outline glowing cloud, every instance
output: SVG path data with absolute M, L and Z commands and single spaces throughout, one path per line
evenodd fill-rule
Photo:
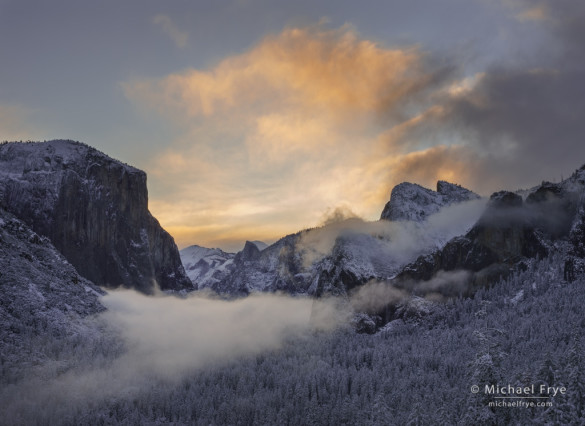
M 325 114 L 352 114 L 356 112 L 373 112 L 393 105 L 421 86 L 427 78 L 422 70 L 420 53 L 416 49 L 400 50 L 384 49 L 369 41 L 360 40 L 355 31 L 346 26 L 338 30 L 322 31 L 318 29 L 287 29 L 277 36 L 266 37 L 263 41 L 248 52 L 223 60 L 211 71 L 190 70 L 183 73 L 171 75 L 160 81 L 141 80 L 125 85 L 128 96 L 150 104 L 164 113 L 189 117 L 208 116 L 229 112 L 260 111 L 266 113 L 274 109 L 308 107 L 324 109 Z
M 350 206 L 358 215 L 371 219 L 378 217 L 392 186 L 398 182 L 388 166 L 397 164 L 402 156 L 418 148 L 407 139 L 409 129 L 438 111 L 431 105 L 425 105 L 421 114 L 417 99 L 447 78 L 445 72 L 433 70 L 424 54 L 417 48 L 388 48 L 363 39 L 350 25 L 331 30 L 317 26 L 309 28 L 291 28 L 265 38 L 246 52 L 226 58 L 209 70 L 189 70 L 157 80 L 137 79 L 123 84 L 126 96 L 140 106 L 155 111 L 183 129 L 184 136 L 151 162 L 147 170 L 166 182 L 162 191 L 155 188 L 151 211 L 173 232 L 180 246 L 195 243 L 205 245 L 219 244 L 218 240 L 199 233 L 194 227 L 223 228 L 221 239 L 237 234 L 236 240 L 264 238 L 269 240 L 319 223 L 324 212 L 340 206 Z M 441 175 L 437 169 L 432 178 L 450 178 L 454 175 Z M 432 185 L 430 173 L 422 183 Z M 267 223 L 271 224 L 270 230 L 263 227 Z

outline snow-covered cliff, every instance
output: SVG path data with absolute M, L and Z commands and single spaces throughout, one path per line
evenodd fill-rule
M 111 158 L 89 146 L 74 141 L 56 140 L 42 143 L 7 143 L 0 145 L 0 205 L 28 224 L 34 231 L 49 238 L 57 248 L 77 269 L 81 275 L 100 285 L 111 287 L 126 286 L 149 293 L 157 283 L 163 289 L 188 289 L 193 287 L 184 272 L 174 240 L 148 211 L 148 198 L 145 173 Z

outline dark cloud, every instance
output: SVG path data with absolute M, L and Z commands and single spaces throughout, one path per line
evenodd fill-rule
M 585 161 L 585 121 L 582 116 L 585 109 L 585 55 L 582 47 L 585 43 L 585 30 L 583 25 L 585 14 L 585 4 L 578 2 L 550 2 L 547 8 L 553 15 L 542 23 L 550 31 L 556 42 L 554 51 L 539 52 L 542 64 L 540 69 L 521 69 L 497 67 L 489 71 L 469 96 L 457 100 L 451 104 L 448 119 L 456 122 L 474 133 L 474 143 L 479 150 L 490 154 L 488 158 L 499 161 L 500 165 L 494 164 L 496 170 L 507 175 L 532 174 L 536 170 L 545 177 L 559 176 L 563 171 L 567 172 Z
M 414 141 L 423 141 L 436 147 L 412 156 L 401 167 L 400 174 L 413 174 L 433 175 L 440 165 L 460 164 L 458 175 L 464 183 L 479 191 L 492 191 L 504 186 L 512 189 L 536 184 L 541 179 L 557 180 L 585 162 L 585 122 L 583 115 L 585 108 L 585 24 L 585 3 L 558 1 L 539 2 L 537 11 L 534 2 L 515 2 L 518 25 L 537 25 L 542 33 L 542 43 L 534 46 L 533 50 L 524 52 L 513 61 L 494 63 L 468 88 L 457 93 L 450 92 L 437 102 L 441 105 L 440 113 L 430 115 L 410 129 L 402 138 L 403 143 L 412 145 Z M 458 148 L 441 148 L 437 141 L 442 140 Z M 523 21 L 526 16 L 535 18 L 529 23 Z

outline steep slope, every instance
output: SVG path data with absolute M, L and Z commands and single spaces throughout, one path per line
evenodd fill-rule
M 520 196 L 510 192 L 502 191 L 492 195 L 486 211 L 469 232 L 462 236 L 455 237 L 442 248 L 430 254 L 420 257 L 414 262 L 406 266 L 397 277 L 397 285 L 412 282 L 427 281 L 441 271 L 467 270 L 475 274 L 469 277 L 477 285 L 481 285 L 506 275 L 511 271 L 511 267 L 523 259 L 546 256 L 547 249 L 541 237 L 541 233 L 536 229 Z
M 71 141 L 56 140 L 42 143 L 7 143 L 0 145 L 0 205 L 21 219 L 36 232 L 49 238 L 57 248 L 77 269 L 81 275 L 97 284 L 109 287 L 131 287 L 147 293 L 152 292 L 156 283 L 163 289 L 189 289 L 193 287 L 185 273 L 174 241 L 147 209 L 148 199 L 145 173 L 113 159 L 86 145 Z
M 404 182 L 394 187 L 391 192 L 391 198 L 385 206 L 380 218 L 386 220 L 397 221 L 401 220 L 421 222 L 431 215 L 439 211 L 443 207 L 453 204 L 480 198 L 478 195 L 469 190 L 458 185 L 452 184 L 445 181 L 437 181 L 437 191 L 433 191 L 416 184 Z
M 97 324 L 84 319 L 105 310 L 98 297 L 104 292 L 92 283 L 79 275 L 73 266 L 58 252 L 47 238 L 38 235 L 25 224 L 6 211 L 0 208 L 0 345 L 2 362 L 1 364 L 0 383 L 10 383 L 24 373 L 24 367 L 29 369 L 44 362 L 51 357 L 51 349 L 58 346 L 58 341 L 68 341 L 71 345 L 98 334 Z

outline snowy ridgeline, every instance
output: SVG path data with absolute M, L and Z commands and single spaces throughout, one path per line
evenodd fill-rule
M 558 184 L 545 182 L 529 190 L 514 193 L 505 191 L 494 193 L 489 200 L 482 200 L 474 193 L 457 185 L 439 181 L 436 192 L 412 183 L 401 183 L 394 188 L 379 222 L 366 222 L 354 217 L 286 236 L 268 247 L 261 249 L 249 241 L 241 252 L 235 254 L 194 246 L 182 250 L 181 257 L 189 276 L 198 289 L 210 289 L 221 294 L 246 295 L 255 292 L 280 292 L 318 296 L 326 294 L 346 296 L 356 289 L 373 280 L 387 282 L 404 287 L 413 287 L 404 281 L 430 281 L 442 271 L 464 270 L 470 272 L 465 289 L 469 292 L 505 275 L 528 259 L 546 256 L 549 246 L 560 240 L 580 238 L 574 231 L 576 224 L 583 215 L 579 212 L 583 205 L 583 192 L 585 188 L 585 169 L 579 169 L 569 178 Z M 448 297 L 459 290 L 452 290 Z
M 73 348 L 73 341 L 56 337 L 52 344 L 54 363 L 63 366 L 60 370 L 51 365 L 37 371 L 35 378 L 27 371 L 27 378 L 1 387 L 0 423 L 7 424 L 268 424 L 401 424 L 582 424 L 585 419 L 584 356 L 582 344 L 585 327 L 582 307 L 585 302 L 585 281 L 580 279 L 570 283 L 563 280 L 563 259 L 558 253 L 486 289 L 479 290 L 473 298 L 459 298 L 434 307 L 429 313 L 395 321 L 374 336 L 360 335 L 341 327 L 333 331 L 290 336 L 277 347 L 253 354 L 206 363 L 179 371 L 162 363 L 157 371 L 141 368 L 144 358 L 126 358 L 132 353 L 132 345 L 121 352 L 111 339 L 112 349 L 102 347 L 97 358 L 93 352 Z M 484 390 L 486 384 L 521 386 L 547 386 L 566 387 L 566 392 L 546 400 L 551 406 L 519 409 L 488 407 L 494 396 L 469 391 L 473 384 Z M 115 375 L 110 368 L 123 361 L 128 373 Z M 129 374 L 135 374 L 139 379 L 129 381 Z M 146 333 L 154 334 L 162 332 L 153 328 Z
M 484 209 L 485 201 L 478 199 L 444 206 L 426 217 L 424 221 L 385 221 L 367 222 L 357 218 L 349 219 L 286 236 L 268 247 L 248 242 L 242 251 L 236 254 L 195 246 L 187 247 L 179 252 L 186 272 L 198 289 L 209 289 L 222 293 L 242 295 L 258 291 L 267 292 L 281 291 L 292 294 L 306 294 L 313 295 L 325 293 L 344 295 L 352 288 L 359 286 L 373 279 L 384 280 L 394 276 L 408 263 L 413 261 L 419 256 L 441 248 L 447 241 L 468 231 L 477 221 Z
M 416 184 L 404 182 L 394 187 L 391 192 L 391 198 L 385 206 L 380 219 L 387 220 L 398 220 L 421 221 L 438 212 L 442 208 L 454 204 L 472 200 L 479 199 L 480 196 L 469 190 L 458 185 L 443 181 L 437 181 L 437 191 L 433 191 Z

